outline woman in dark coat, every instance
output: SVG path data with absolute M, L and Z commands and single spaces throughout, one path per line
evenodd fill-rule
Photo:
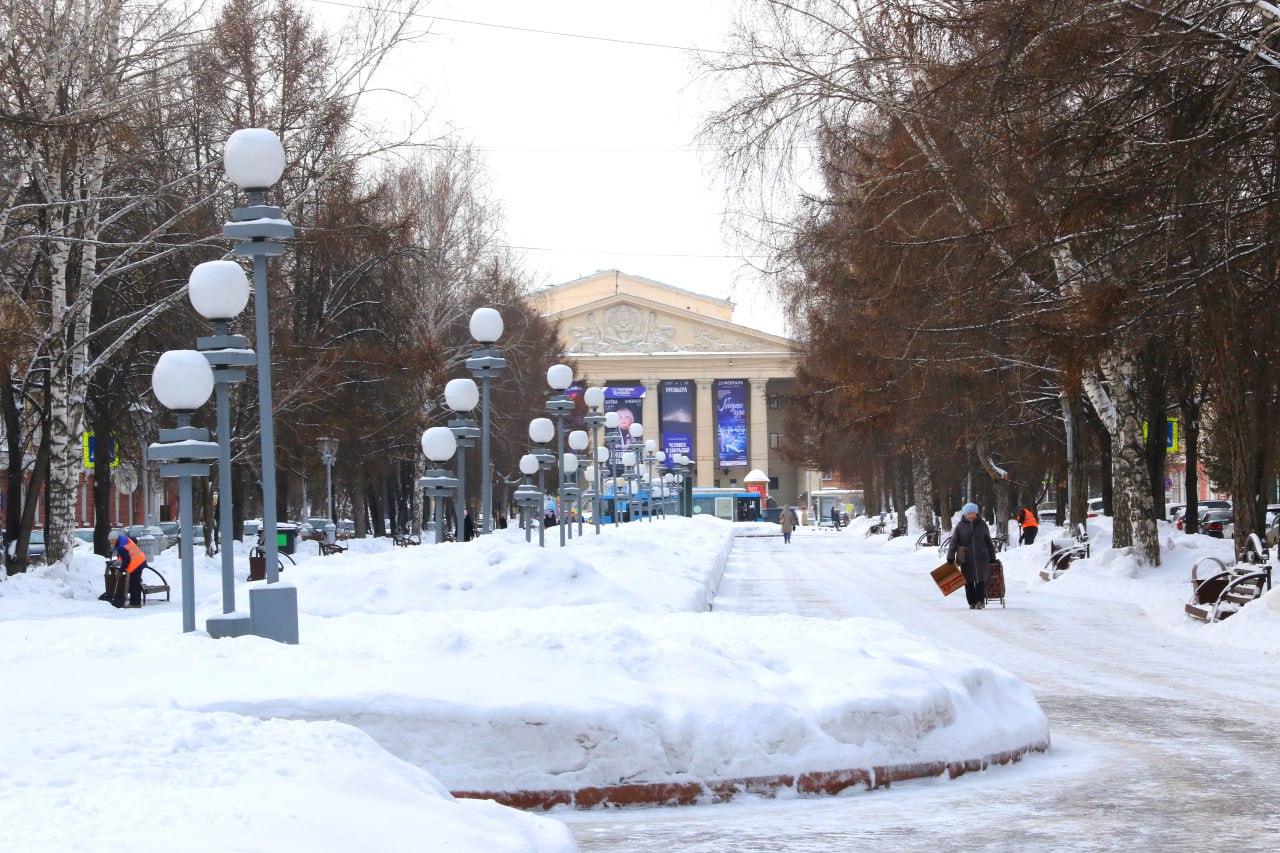
M 985 605 L 985 584 L 988 578 L 990 562 L 995 552 L 989 529 L 984 520 L 978 516 L 978 506 L 971 502 L 964 505 L 961 512 L 961 518 L 952 532 L 947 554 L 948 561 L 958 563 L 966 581 L 965 590 L 970 609 L 983 609 Z M 958 551 L 963 548 L 963 555 Z

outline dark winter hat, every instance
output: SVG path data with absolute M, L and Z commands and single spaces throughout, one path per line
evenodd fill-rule
M 976 514 L 979 510 L 977 503 L 969 502 L 964 505 L 961 511 L 961 515 L 966 515 L 971 512 Z

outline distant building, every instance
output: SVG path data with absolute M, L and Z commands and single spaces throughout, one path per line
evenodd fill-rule
M 667 453 L 683 452 L 696 461 L 696 486 L 703 487 L 742 486 L 749 471 L 759 469 L 768 475 L 770 494 L 780 505 L 803 505 L 808 490 L 819 488 L 821 475 L 784 462 L 780 453 L 787 445 L 782 415 L 793 386 L 800 346 L 796 341 L 732 323 L 734 303 L 615 270 L 607 270 L 534 293 L 530 300 L 544 316 L 559 322 L 565 355 L 576 362 L 579 386 L 601 385 L 607 387 L 606 409 L 628 408 L 644 427 L 644 439 L 654 438 Z

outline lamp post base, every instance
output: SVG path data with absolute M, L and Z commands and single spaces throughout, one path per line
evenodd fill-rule
M 287 644 L 299 644 L 297 600 L 297 590 L 295 586 L 285 583 L 276 583 L 251 589 L 249 594 L 250 604 L 250 616 L 253 634 Z
M 211 638 L 216 639 L 245 636 L 253 633 L 251 616 L 242 612 L 235 612 L 209 617 L 206 623 L 206 629 Z

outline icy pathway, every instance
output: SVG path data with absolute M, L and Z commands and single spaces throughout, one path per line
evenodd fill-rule
M 601 813 L 556 814 L 571 826 L 583 851 L 787 851 L 1073 850 L 1276 850 L 1280 848 L 1280 680 L 1273 657 L 1200 644 L 1164 632 L 1129 604 L 1085 601 L 1047 594 L 1041 581 L 1010 582 L 1009 608 L 969 612 L 960 593 L 944 600 L 928 580 L 937 552 L 910 553 L 877 539 L 831 534 L 795 537 L 789 548 L 778 539 L 738 540 L 715 608 L 748 613 L 795 613 L 830 619 L 864 615 L 887 618 L 963 650 L 985 655 L 1030 683 L 1051 721 L 1054 749 L 1016 765 L 958 778 L 905 783 L 891 790 L 823 799 L 735 802 L 719 806 Z

